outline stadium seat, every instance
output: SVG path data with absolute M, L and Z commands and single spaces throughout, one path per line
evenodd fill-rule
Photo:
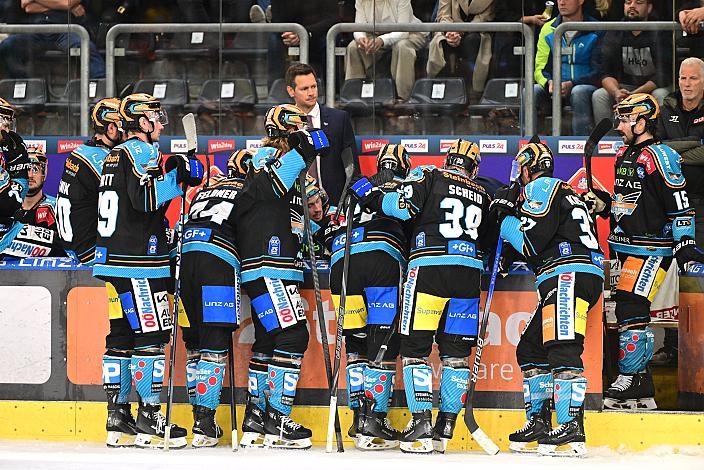
M 198 114 L 204 124 L 204 132 L 216 134 L 225 129 L 232 129 L 239 133 L 244 133 L 244 120 L 253 116 L 253 111 L 257 101 L 255 85 L 253 79 L 237 78 L 231 79 L 210 79 L 205 81 L 196 102 L 186 106 L 187 110 Z
M 428 132 L 428 124 L 431 120 L 434 128 L 440 126 L 436 132 L 441 132 L 440 129 L 444 129 L 454 133 L 454 117 L 465 110 L 467 106 L 467 98 L 464 78 L 423 78 L 416 81 L 412 90 L 411 95 L 406 103 L 400 104 L 395 107 L 398 111 L 411 113 L 419 117 L 420 133 L 424 134 Z
M 47 101 L 47 88 L 46 81 L 42 78 L 32 78 L 28 79 L 8 79 L 0 80 L 0 95 L 18 109 L 25 112 L 36 112 L 42 109 Z
M 144 79 L 137 82 L 134 87 L 133 93 L 147 93 L 158 99 L 169 114 L 169 125 L 166 127 L 165 134 L 178 135 L 182 135 L 182 127 L 180 119 L 183 113 L 183 107 L 189 102 L 189 94 L 187 82 L 181 79 Z
M 482 119 L 484 131 L 498 134 L 504 132 L 514 133 L 518 124 L 524 85 L 522 78 L 496 78 L 488 81 L 486 85 L 482 96 L 478 104 L 468 106 L 471 117 Z
M 367 129 L 376 132 L 383 132 L 384 128 L 383 124 L 384 119 L 380 117 L 381 111 L 395 103 L 396 99 L 395 86 L 391 78 L 378 78 L 373 80 L 354 79 L 346 80 L 341 87 L 338 107 L 347 111 L 350 115 L 354 126 L 357 132 Z

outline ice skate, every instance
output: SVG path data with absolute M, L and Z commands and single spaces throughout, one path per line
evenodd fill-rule
M 242 437 L 240 441 L 240 446 L 244 448 L 260 448 L 264 447 L 264 439 L 265 435 L 264 426 L 264 412 L 250 399 L 248 399 L 245 411 L 242 427 Z
M 365 398 L 361 400 L 361 407 L 359 413 L 359 418 L 355 446 L 361 450 L 380 450 L 391 449 L 399 446 L 399 432 L 391 426 L 386 412 L 377 412 L 373 411 L 374 399 Z
M 453 413 L 445 412 L 439 412 L 437 416 L 433 431 L 433 444 L 435 452 L 443 453 L 446 451 L 448 442 L 452 439 L 453 434 L 456 423 L 457 415 Z
M 509 449 L 515 452 L 526 453 L 533 453 L 538 451 L 538 440 L 547 436 L 551 429 L 551 410 L 549 402 L 545 401 L 539 413 L 530 416 L 522 428 L 509 435 Z
M 357 447 L 357 442 L 359 429 L 360 409 L 358 408 L 352 408 L 353 415 L 352 422 L 348 430 L 348 436 L 352 439 Z
M 135 439 L 137 434 L 135 421 L 131 413 L 131 409 L 130 404 L 117 404 L 114 408 L 108 411 L 108 415 L 106 425 L 107 434 L 106 443 L 107 447 L 130 447 L 135 445 Z
M 212 447 L 217 446 L 219 439 L 223 434 L 222 430 L 215 420 L 215 411 L 203 406 L 196 405 L 194 408 L 194 424 L 192 429 L 193 435 L 193 439 L 191 444 L 193 448 Z
M 571 421 L 562 424 L 546 434 L 545 436 L 538 439 L 538 453 L 542 455 L 557 456 L 572 456 L 581 457 L 586 455 L 587 451 L 585 443 L 585 436 L 583 422 L 583 410 L 580 410 L 579 414 Z
M 312 447 L 312 434 L 311 430 L 294 421 L 288 416 L 275 409 L 267 401 L 266 410 L 264 414 L 264 428 L 265 432 L 264 447 L 272 448 L 293 449 L 308 449 Z
M 658 408 L 654 398 L 655 391 L 652 376 L 649 371 L 641 373 L 629 374 L 621 373 L 614 382 L 604 393 L 604 404 L 605 408 L 620 410 L 653 410 Z
M 166 419 L 160 410 L 161 406 L 158 404 L 154 405 L 142 404 L 139 408 L 136 424 L 137 436 L 135 442 L 136 447 L 149 448 L 157 448 L 162 449 L 164 446 L 164 434 L 166 423 Z M 174 424 L 171 425 L 169 444 L 169 449 L 180 449 L 186 447 L 187 443 L 186 438 L 187 433 L 185 429 Z
M 432 417 L 430 409 L 420 412 L 414 413 L 406 428 L 402 433 L 400 447 L 403 452 L 410 453 L 431 453 L 434 451 L 433 442 L 433 436 Z

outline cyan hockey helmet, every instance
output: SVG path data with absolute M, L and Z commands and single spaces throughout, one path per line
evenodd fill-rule
M 232 153 L 227 162 L 227 172 L 228 178 L 244 179 L 250 167 L 253 154 L 250 150 L 241 149 Z
M 380 150 L 377 156 L 377 172 L 386 169 L 392 170 L 395 176 L 401 178 L 405 178 L 408 174 L 410 170 L 411 164 L 410 156 L 404 146 L 399 144 L 385 144 Z

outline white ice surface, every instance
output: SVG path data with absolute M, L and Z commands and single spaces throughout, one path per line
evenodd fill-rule
M 432 470 L 469 469 L 525 470 L 530 469 L 608 469 L 704 470 L 704 449 L 692 448 L 679 448 L 675 454 L 672 448 L 660 448 L 641 453 L 626 453 L 603 448 L 590 448 L 588 458 L 560 458 L 504 453 L 494 456 L 476 453 L 453 452 L 443 455 L 406 455 L 399 451 L 365 452 L 349 449 L 343 454 L 325 454 L 323 447 L 306 451 L 266 450 L 248 449 L 233 453 L 229 448 L 173 450 L 167 453 L 155 450 L 129 449 L 110 449 L 98 444 L 57 443 L 14 441 L 0 441 L 0 468 L 23 470 L 37 469 L 60 470 L 117 469 L 133 470 L 144 469 L 193 470 L 248 469 L 277 470 L 373 470 L 422 470 L 430 465 Z

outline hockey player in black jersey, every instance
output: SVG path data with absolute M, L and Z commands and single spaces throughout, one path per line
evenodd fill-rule
M 306 175 L 306 186 L 305 190 L 307 196 L 309 217 L 314 226 L 315 231 L 313 239 L 314 243 L 316 260 L 329 260 L 330 256 L 329 250 L 326 247 L 324 239 L 324 228 L 329 226 L 336 211 L 336 207 L 330 205 L 329 198 L 325 190 L 320 188 L 315 178 L 310 175 Z M 303 259 L 307 259 L 309 247 L 307 243 L 303 243 Z
M 93 265 L 95 254 L 96 228 L 98 220 L 98 188 L 104 160 L 112 148 L 123 141 L 123 134 L 120 128 L 119 99 L 107 98 L 98 102 L 91 110 L 91 119 L 94 131 L 93 138 L 77 148 L 67 157 L 60 183 L 56 202 L 57 222 L 60 236 L 67 254 L 75 260 L 87 265 Z
M 29 170 L 31 165 L 23 139 L 15 131 L 15 112 L 12 106 L 0 97 L 0 252 L 8 247 L 17 234 L 21 231 L 23 225 L 15 220 L 15 215 L 21 208 L 22 203 L 29 189 Z
M 595 235 L 595 228 L 584 202 L 567 183 L 552 177 L 554 162 L 551 150 L 544 143 L 530 143 L 517 154 L 516 160 L 520 166 L 520 186 L 516 183 L 498 190 L 490 208 L 497 212 L 501 229 L 501 236 L 526 258 L 536 274 L 539 299 L 535 312 L 522 335 L 516 350 L 517 361 L 523 373 L 523 385 L 527 422 L 522 428 L 509 436 L 510 448 L 517 451 L 537 451 L 546 454 L 564 453 L 568 455 L 582 455 L 586 453 L 583 414 L 587 386 L 582 359 L 588 312 L 599 300 L 603 289 L 603 255 Z M 551 402 L 554 398 L 558 427 L 551 429 Z M 563 445 L 568 445 L 567 451 L 556 450 Z
M 346 298 L 344 322 L 344 331 L 347 360 L 346 374 L 349 405 L 355 415 L 349 432 L 358 448 L 364 450 L 376 450 L 397 447 L 399 443 L 399 432 L 392 427 L 386 418 L 396 372 L 396 362 L 399 352 L 399 336 L 393 334 L 380 364 L 369 364 L 375 359 L 398 312 L 399 284 L 406 265 L 407 251 L 407 236 L 401 221 L 369 208 L 354 211 L 348 276 L 346 282 Z M 394 180 L 383 185 L 384 191 L 395 191 L 410 171 L 410 157 L 402 145 L 388 144 L 380 149 L 377 158 L 377 171 L 390 170 Z M 330 286 L 336 312 L 339 308 L 346 232 L 345 223 L 340 226 L 330 226 L 326 230 L 332 255 L 331 264 Z
M 383 214 L 403 220 L 413 219 L 413 231 L 400 320 L 401 346 L 405 392 L 412 418 L 401 437 L 401 450 L 408 452 L 429 453 L 435 450 L 444 451 L 447 441 L 452 438 L 457 416 L 463 405 L 469 376 L 468 359 L 477 337 L 479 314 L 480 277 L 483 266 L 482 257 L 486 249 L 495 246 L 496 222 L 488 217 L 489 199 L 484 189 L 474 181 L 480 161 L 479 147 L 475 143 L 460 139 L 448 150 L 444 168 L 420 167 L 414 169 L 395 192 L 383 193 L 373 189 L 369 180 L 362 178 L 352 185 L 353 192 L 362 199 L 363 204 Z M 434 428 L 431 422 L 433 372 L 428 362 L 433 341 L 437 342 L 443 366 L 440 388 L 440 409 Z
M 109 305 L 110 331 L 106 339 L 106 352 L 103 363 L 104 377 L 120 377 L 120 385 L 107 389 L 108 403 L 117 403 L 128 389 L 129 369 L 139 398 L 135 445 L 142 447 L 163 447 L 165 419 L 160 410 L 160 396 L 164 373 L 164 346 L 169 340 L 172 325 L 168 296 L 170 280 L 169 256 L 164 221 L 167 202 L 184 194 L 181 186 L 194 186 L 200 183 L 204 171 L 201 164 L 182 155 L 172 155 L 162 168 L 162 156 L 155 145 L 167 120 L 159 101 L 150 95 L 141 93 L 128 96 L 121 100 L 119 109 L 122 128 L 127 131 L 127 140 L 113 148 L 105 158 L 99 185 L 97 236 L 93 274 L 106 282 L 110 298 L 116 295 L 119 301 Z M 170 447 L 177 448 L 186 446 L 186 430 L 172 424 Z M 129 413 L 126 406 L 120 413 Z M 103 380 L 107 383 L 114 383 L 111 379 Z M 121 443 L 108 442 L 109 446 Z
M 28 175 L 29 189 L 20 209 L 16 214 L 15 220 L 23 225 L 20 231 L 0 256 L 5 257 L 23 258 L 30 257 L 62 257 L 66 256 L 61 244 L 57 231 L 55 207 L 55 198 L 44 194 L 43 189 L 47 173 L 47 159 L 45 153 L 38 145 L 28 145 L 27 152 L 31 165 Z
M 327 146 L 327 141 L 322 131 L 304 130 L 308 117 L 296 106 L 286 104 L 270 108 L 265 119 L 266 137 L 252 159 L 252 164 L 236 206 L 237 222 L 236 238 L 242 261 L 241 265 L 242 285 L 251 300 L 255 339 L 252 349 L 254 354 L 250 363 L 248 403 L 244 419 L 242 445 L 290 448 L 307 448 L 311 446 L 311 431 L 289 418 L 294 399 L 303 355 L 307 348 L 309 336 L 303 304 L 297 287 L 303 280 L 300 255 L 304 231 L 301 190 L 297 179 L 300 173 L 308 168 L 321 149 Z M 264 442 L 248 423 L 254 423 L 263 415 Z
M 197 194 L 191 202 L 188 219 L 183 232 L 183 255 L 181 263 L 180 294 L 184 309 L 179 318 L 187 351 L 186 373 L 189 401 L 192 405 L 194 418 L 192 447 L 214 447 L 222 435 L 222 431 L 215 421 L 215 412 L 219 404 L 228 351 L 232 343 L 232 333 L 240 323 L 240 261 L 235 238 L 236 212 L 236 198 L 241 189 L 253 155 L 248 150 L 238 150 L 232 154 L 227 163 L 227 176 L 216 175 Z
M 680 166 L 681 157 L 675 150 L 661 143 L 654 137 L 659 111 L 657 101 L 649 94 L 638 93 L 628 97 L 616 106 L 616 125 L 625 145 L 616 154 L 614 196 L 598 190 L 585 194 L 586 199 L 598 214 L 611 219 L 610 247 L 616 254 L 622 267 L 615 295 L 617 320 L 619 327 L 619 376 L 604 393 L 604 406 L 615 409 L 656 409 L 653 380 L 647 365 L 653 356 L 654 337 L 649 327 L 651 305 L 674 258 L 682 270 L 691 261 L 704 262 L 704 254 L 695 247 L 694 208 L 690 206 L 687 194 L 687 185 Z

